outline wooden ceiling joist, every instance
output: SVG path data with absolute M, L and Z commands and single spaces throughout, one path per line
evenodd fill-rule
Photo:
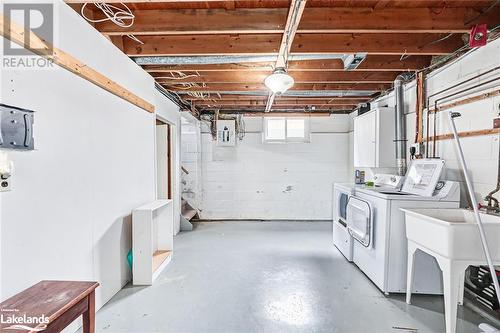
M 359 83 L 333 84 L 314 83 L 316 84 L 295 84 L 291 90 L 349 90 L 378 91 L 383 91 L 391 88 L 393 84 L 381 83 L 365 83 L 361 82 Z M 204 92 L 213 91 L 262 91 L 267 92 L 268 90 L 263 84 L 226 83 L 208 83 L 203 86 L 187 89 L 178 85 L 171 85 L 161 84 L 170 90 L 177 91 Z
M 181 82 L 200 83 L 204 82 L 207 83 L 211 82 L 215 83 L 219 82 L 246 83 L 262 83 L 266 77 L 270 74 L 270 71 L 262 72 L 211 72 L 203 73 L 199 75 L 195 72 L 182 72 L 186 75 L 186 79 L 179 79 L 179 76 L 173 76 L 174 74 L 158 72 L 149 73 L 159 82 L 166 82 L 177 83 Z M 392 83 L 399 73 L 391 72 L 345 72 L 319 71 L 313 72 L 309 71 L 307 72 L 294 72 L 293 76 L 296 83 L 333 82 L 343 83 L 346 82 L 358 82 L 362 81 L 375 83 L 379 82 Z
M 438 12 L 425 8 L 394 8 L 379 10 L 371 8 L 335 8 L 308 8 L 304 11 L 297 33 L 468 33 L 470 27 L 476 23 L 473 19 L 481 13 L 478 9 L 470 8 L 460 8 Z M 284 32 L 287 15 L 287 9 L 283 8 L 250 9 L 244 8 L 229 11 L 225 9 L 195 10 L 140 10 L 134 11 L 136 19 L 132 27 L 122 28 L 109 21 L 97 23 L 95 27 L 104 34 L 111 35 L 174 35 L 233 34 L 279 34 Z M 493 25 L 497 22 L 498 12 L 493 11 L 481 17 L 481 23 Z M 99 18 L 99 12 L 95 11 L 94 17 Z
M 142 65 L 163 87 L 178 94 L 187 105 L 194 105 L 203 112 L 245 112 L 261 115 L 274 102 L 273 111 L 304 112 L 312 109 L 345 113 L 392 87 L 394 78 L 402 72 L 414 72 L 430 66 L 434 56 L 450 55 L 467 44 L 468 31 L 476 24 L 486 23 L 490 29 L 500 24 L 500 6 L 492 6 L 495 0 L 306 0 L 284 0 L 107 0 L 111 3 L 126 3 L 135 15 L 134 24 L 128 28 L 122 28 L 109 21 L 92 24 L 125 54 L 152 65 Z M 296 81 L 289 95 L 271 98 L 263 80 L 277 67 L 284 67 Z M 86 8 L 88 16 L 98 20 L 103 14 L 91 5 Z M 317 59 L 317 55 L 329 60 L 288 60 L 287 55 L 298 56 L 307 55 L 307 59 Z M 67 0 L 78 13 L 85 0 Z M 356 66 L 346 61 L 346 55 L 355 56 L 363 61 Z M 157 57 L 190 56 L 186 58 L 144 59 L 148 56 Z M 246 56 L 264 56 L 258 60 Z M 175 65 L 158 65 L 161 61 Z M 192 56 L 208 56 L 199 59 Z M 229 59 L 226 55 L 237 56 Z
M 436 42 L 445 36 L 438 34 L 388 34 L 296 34 L 291 53 L 305 54 L 309 53 L 328 54 L 341 54 L 363 52 L 370 54 L 395 55 L 443 55 L 451 53 L 464 44 L 460 35 L 454 35 L 444 40 Z M 280 46 L 281 36 L 273 34 L 246 34 L 244 35 L 205 35 L 201 36 L 193 35 L 167 36 L 141 36 L 141 44 L 127 37 L 123 40 L 124 52 L 131 56 L 180 55 L 272 55 L 277 54 Z

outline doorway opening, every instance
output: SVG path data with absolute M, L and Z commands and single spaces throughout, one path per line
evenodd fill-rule
M 156 159 L 157 199 L 172 199 L 172 187 L 173 183 L 172 172 L 172 126 L 169 124 L 157 118 L 156 123 Z

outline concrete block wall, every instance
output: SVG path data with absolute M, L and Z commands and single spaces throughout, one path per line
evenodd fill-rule
M 262 141 L 263 118 L 249 117 L 244 118 L 246 125 L 246 134 L 242 141 L 238 141 L 236 147 L 216 147 L 207 126 L 202 129 L 202 164 L 203 182 L 202 218 L 211 219 L 259 219 L 324 220 L 331 219 L 332 209 L 332 182 L 344 182 L 350 180 L 349 157 L 349 135 L 350 117 L 346 115 L 337 115 L 330 117 L 314 117 L 310 119 L 311 143 L 268 144 Z
M 182 190 L 181 191 L 182 197 L 189 202 L 191 206 L 196 208 L 200 207 L 201 201 L 201 191 L 202 193 L 201 182 L 202 169 L 201 162 L 201 131 L 200 122 L 193 117 L 189 112 L 182 112 L 181 149 L 181 164 L 189 173 L 182 172 L 181 175 L 182 178 L 181 183 Z
M 476 49 L 460 59 L 429 74 L 426 80 L 426 92 L 428 96 L 476 75 L 487 71 L 500 65 L 500 38 L 484 47 Z M 498 167 L 499 143 L 499 134 L 460 138 L 475 188 L 478 201 L 482 202 L 483 197 L 496 187 Z M 462 117 L 456 119 L 457 130 L 460 132 L 487 129 L 493 128 L 493 120 L 500 113 L 500 96 L 495 96 L 487 99 L 453 108 L 453 110 L 461 113 Z M 462 206 L 468 206 L 463 175 L 452 140 L 437 141 L 436 148 L 436 155 L 444 159 L 446 163 L 443 178 L 461 182 L 462 197 L 461 202 Z M 415 111 L 416 99 L 416 88 L 414 80 L 405 86 L 405 105 L 407 136 L 409 144 L 414 142 L 416 115 Z M 454 100 L 476 95 L 482 92 L 494 91 L 500 89 L 500 81 L 496 81 L 480 88 L 476 88 L 444 100 L 440 103 L 450 102 Z M 437 135 L 451 133 L 446 111 L 437 113 Z M 498 76 L 500 72 L 498 70 L 457 88 L 449 91 L 450 94 L 486 81 Z M 394 95 L 392 93 L 377 100 L 371 105 L 394 106 Z M 366 170 L 369 178 L 378 170 Z M 430 126 L 431 136 L 433 131 L 433 119 L 431 116 Z M 432 154 L 432 144 L 430 144 L 430 151 Z M 435 99 L 431 98 L 432 106 Z M 425 120 L 424 122 L 424 137 L 425 135 Z

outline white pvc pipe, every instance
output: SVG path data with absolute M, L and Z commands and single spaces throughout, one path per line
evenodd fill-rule
M 491 258 L 489 249 L 483 226 L 479 212 L 478 204 L 476 199 L 473 185 L 469 177 L 468 170 L 463 152 L 460 141 L 454 121 L 454 117 L 459 117 L 461 113 L 449 111 L 448 114 L 449 121 L 453 132 L 456 149 L 458 151 L 460 164 L 463 171 L 467 187 L 472 204 L 477 225 L 479 229 L 482 246 L 483 248 L 495 289 L 497 299 L 500 305 L 500 288 L 498 280 L 494 266 Z

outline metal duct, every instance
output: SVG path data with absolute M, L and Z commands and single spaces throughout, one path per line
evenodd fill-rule
M 404 78 L 399 75 L 394 82 L 395 102 L 395 140 L 396 158 L 396 164 L 398 171 L 398 175 L 403 176 L 406 174 L 407 165 L 406 158 L 406 132 L 404 114 L 404 90 L 403 86 Z
M 244 55 L 211 55 L 209 56 L 156 56 L 134 57 L 133 60 L 139 65 L 197 65 L 220 64 L 244 63 L 259 62 L 276 62 L 277 59 L 277 55 L 264 55 L 260 56 Z M 355 54 L 291 54 L 288 58 L 289 61 L 322 60 L 341 59 L 344 63 L 344 69 L 349 70 L 356 69 L 366 57 L 366 53 L 359 53 Z

